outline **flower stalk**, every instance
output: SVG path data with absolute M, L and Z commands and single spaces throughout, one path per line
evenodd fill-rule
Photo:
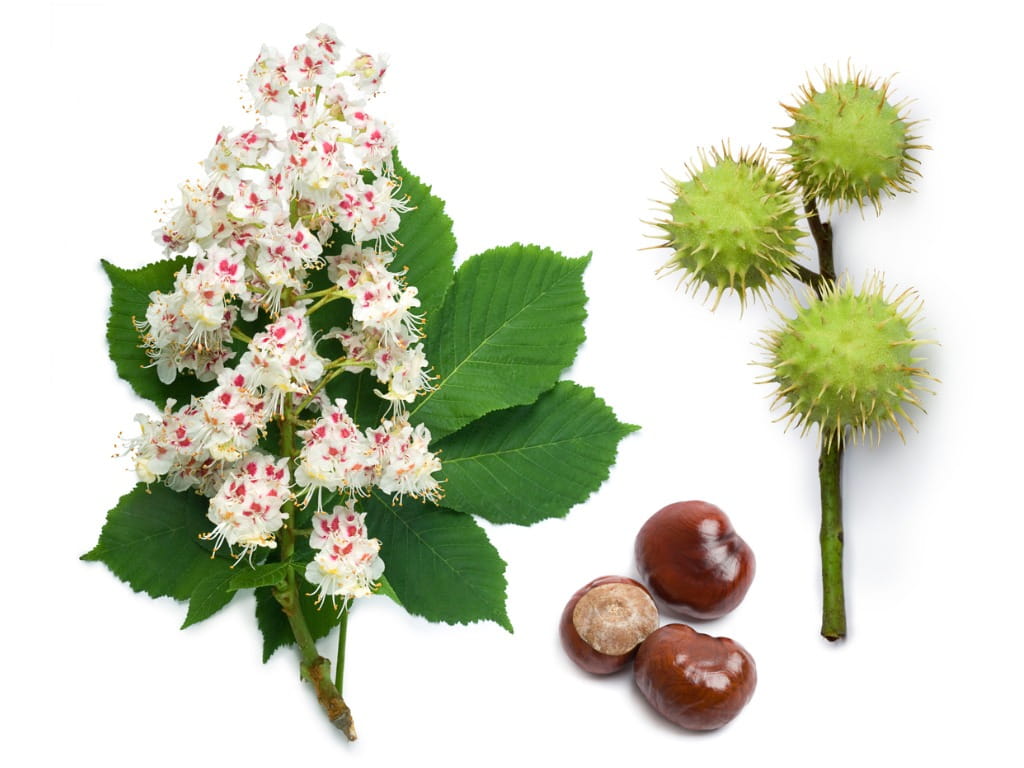
M 348 622 L 349 606 L 347 605 L 343 608 L 339 617 L 338 628 L 337 652 L 335 666 L 335 686 L 340 694 L 343 690 L 343 686 L 345 659 L 345 650 L 347 635 L 347 626 Z

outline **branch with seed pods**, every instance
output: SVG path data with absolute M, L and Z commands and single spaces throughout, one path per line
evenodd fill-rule
M 688 180 L 670 180 L 675 199 L 663 204 L 665 217 L 658 221 L 660 244 L 674 251 L 661 272 L 682 272 L 682 283 L 694 294 L 703 292 L 716 308 L 726 291 L 737 296 L 742 307 L 750 297 L 765 298 L 772 290 L 790 288 L 793 280 L 805 288 L 790 317 L 780 313 L 780 323 L 759 341 L 768 357 L 760 363 L 769 370 L 761 381 L 776 385 L 773 406 L 784 410 L 780 420 L 804 433 L 817 426 L 822 519 L 820 535 L 823 591 L 822 635 L 833 642 L 847 635 L 843 574 L 842 459 L 847 445 L 877 441 L 889 430 L 904 438 L 904 428 L 914 424 L 907 410 L 922 409 L 920 394 L 932 377 L 919 365 L 918 348 L 931 342 L 916 338 L 913 328 L 921 310 L 915 291 L 889 291 L 879 275 L 870 276 L 859 288 L 835 267 L 832 223 L 822 218 L 821 205 L 838 210 L 869 204 L 879 213 L 883 198 L 910 191 L 918 160 L 912 154 L 924 148 L 906 115 L 906 103 L 890 103 L 890 83 L 848 69 L 844 77 L 826 69 L 820 89 L 810 80 L 801 90 L 797 105 L 785 107 L 793 122 L 782 131 L 789 143 L 775 163 L 763 148 L 733 152 L 728 145 L 700 153 L 700 164 L 689 168 Z M 817 253 L 817 271 L 799 262 L 801 241 L 809 231 Z

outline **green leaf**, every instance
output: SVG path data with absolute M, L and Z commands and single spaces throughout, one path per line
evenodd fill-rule
M 228 602 L 216 606 L 217 599 L 210 596 L 218 579 L 223 580 L 225 597 L 231 598 L 225 587 L 231 574 L 232 561 L 224 557 L 212 557 L 198 537 L 210 527 L 205 518 L 208 501 L 195 493 L 179 493 L 161 485 L 146 486 L 140 483 L 136 488 L 121 498 L 115 508 L 110 511 L 96 547 L 82 556 L 83 560 L 103 562 L 117 577 L 126 582 L 136 591 L 144 592 L 153 597 L 169 596 L 182 601 L 198 596 L 201 605 L 191 606 L 186 625 L 207 617 Z
M 277 649 L 295 643 L 287 619 L 269 587 L 265 587 L 255 590 L 256 602 L 255 614 L 258 626 L 263 636 L 263 662 L 266 663 Z
M 456 241 L 452 231 L 452 221 L 444 211 L 444 202 L 432 194 L 431 189 L 401 164 L 396 154 L 394 160 L 396 175 L 401 178 L 400 194 L 406 195 L 413 209 L 401 215 L 401 222 L 395 236 L 400 244 L 390 269 L 397 272 L 403 267 L 409 268 L 405 278 L 408 285 L 416 287 L 421 304 L 419 311 L 429 316 L 440 306 L 453 279 Z
M 276 562 L 256 566 L 252 568 L 247 567 L 238 569 L 232 576 L 230 580 L 229 589 L 234 590 L 245 589 L 269 586 L 274 586 L 284 581 L 288 572 L 293 566 L 291 562 Z
M 480 516 L 492 522 L 529 525 L 547 518 L 564 516 L 572 506 L 583 501 L 607 479 L 610 465 L 614 462 L 619 441 L 637 427 L 619 423 L 612 411 L 592 390 L 564 380 L 544 394 L 533 404 L 492 413 L 437 443 L 434 449 L 443 457 L 443 468 L 447 476 L 444 504 L 456 510 Z
M 452 624 L 491 620 L 512 632 L 512 627 L 505 608 L 506 593 L 505 564 L 485 533 L 470 516 L 407 499 L 400 505 L 392 505 L 389 500 L 375 494 L 366 501 L 368 531 L 382 542 L 381 555 L 385 562 L 388 581 L 407 611 L 432 621 Z
M 170 386 L 159 381 L 156 369 L 142 346 L 142 340 L 134 322 L 144 320 L 150 302 L 149 295 L 154 290 L 169 292 L 173 287 L 175 273 L 189 265 L 191 259 L 183 257 L 172 260 L 162 260 L 134 270 L 121 269 L 104 260 L 102 265 L 111 283 L 111 304 L 107 332 L 109 353 L 120 377 L 130 384 L 136 393 L 163 408 L 168 398 L 174 398 L 179 404 L 190 403 L 191 396 L 206 393 L 214 384 L 200 382 L 190 375 L 179 375 Z
M 232 574 L 230 570 L 204 578 L 192 592 L 186 618 L 180 629 L 184 629 L 213 615 L 228 604 L 234 596 L 233 588 L 229 586 L 232 579 Z
M 412 420 L 425 422 L 436 440 L 492 411 L 532 402 L 543 392 L 552 387 L 563 370 L 571 364 L 584 337 L 583 322 L 586 316 L 582 274 L 591 257 L 567 259 L 548 249 L 518 244 L 488 251 L 471 258 L 462 265 L 434 321 L 428 323 L 425 351 L 437 377 L 436 388 L 419 399 L 411 413 Z

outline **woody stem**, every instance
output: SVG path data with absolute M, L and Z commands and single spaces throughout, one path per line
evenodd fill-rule
M 819 538 L 821 551 L 823 599 L 821 635 L 832 642 L 846 636 L 845 595 L 843 573 L 843 556 L 844 538 L 842 516 L 841 476 L 843 449 L 843 434 L 839 431 L 827 432 L 823 425 L 820 437 L 821 445 L 818 467 L 820 491 L 821 523 Z M 820 218 L 816 198 L 808 195 L 803 202 L 808 224 L 818 252 L 819 272 L 816 279 L 811 284 L 819 299 L 835 286 L 837 279 L 834 256 L 832 224 Z
M 330 661 L 320 655 L 302 610 L 296 571 L 289 567 L 282 583 L 273 588 L 273 594 L 286 617 L 300 653 L 300 674 L 313 685 L 318 700 L 332 723 L 343 732 L 350 741 L 357 738 L 351 713 L 340 693 L 339 689 L 331 679 Z M 295 437 L 297 412 L 293 404 L 288 402 L 279 421 L 281 455 L 288 458 L 293 472 L 296 455 Z M 288 561 L 294 553 L 296 508 L 292 500 L 285 505 L 287 516 L 279 534 L 281 561 Z

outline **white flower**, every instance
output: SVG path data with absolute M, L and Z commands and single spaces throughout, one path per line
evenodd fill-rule
M 335 57 L 320 45 L 319 41 L 314 40 L 295 47 L 286 65 L 286 73 L 294 88 L 300 88 L 327 87 L 335 80 L 336 74 L 333 64 Z
M 202 424 L 194 433 L 194 442 L 216 461 L 237 461 L 255 447 L 259 438 L 265 429 L 270 414 L 262 398 L 255 393 L 253 384 L 247 381 L 243 373 L 227 369 L 218 377 L 219 386 L 194 402 L 202 411 Z
M 207 517 L 215 526 L 214 530 L 203 537 L 215 541 L 214 551 L 226 542 L 232 549 L 237 545 L 243 547 L 239 559 L 252 553 L 259 546 L 276 547 L 274 535 L 282 526 L 287 514 L 281 511 L 284 503 L 290 499 L 288 462 L 287 458 L 278 459 L 259 453 L 253 453 L 240 462 L 211 500 Z
M 168 473 L 176 458 L 177 453 L 167 439 L 168 421 L 166 417 L 162 420 L 153 420 L 143 414 L 136 414 L 135 421 L 139 424 L 141 435 L 128 440 L 127 448 L 133 455 L 136 474 L 140 482 L 148 484 Z
M 254 386 L 262 388 L 269 412 L 273 414 L 282 412 L 286 396 L 292 394 L 308 394 L 310 390 L 309 384 L 319 379 L 324 374 L 324 362 L 315 351 L 313 336 L 303 306 L 294 306 L 283 310 L 278 320 L 268 326 L 264 332 L 256 335 L 236 368 Z
M 392 152 L 395 146 L 395 139 L 393 133 L 386 123 L 374 120 L 369 120 L 353 132 L 352 142 L 362 165 L 378 174 L 382 172 L 385 166 L 390 167 Z
M 136 324 L 143 337 L 143 346 L 156 367 L 160 381 L 165 384 L 173 383 L 179 371 L 192 370 L 200 381 L 214 380 L 234 353 L 229 348 L 236 309 L 223 303 L 224 291 L 218 282 L 207 283 L 202 276 L 182 269 L 176 277 L 175 290 L 167 294 L 157 291 L 151 292 L 145 320 Z
M 319 606 L 328 596 L 336 606 L 339 597 L 344 609 L 353 598 L 364 597 L 373 593 L 384 570 L 384 564 L 379 556 L 380 541 L 368 538 L 364 521 L 365 515 L 354 511 L 354 502 L 350 500 L 346 507 L 338 506 L 329 514 L 319 513 L 314 516 L 310 545 L 318 551 L 314 558 L 306 567 L 305 578 L 316 587 L 314 592 Z
M 225 126 L 218 134 L 203 166 L 211 182 L 218 183 L 225 189 L 234 189 L 239 177 L 240 158 L 235 155 L 228 141 L 228 137 L 231 129 Z
M 414 346 L 397 346 L 389 348 L 380 347 L 375 357 L 376 367 L 376 375 L 379 381 L 388 385 L 388 390 L 385 394 L 375 390 L 378 396 L 391 401 L 398 407 L 403 403 L 412 403 L 418 395 L 431 389 L 428 371 L 429 365 L 421 343 Z
M 241 180 L 233 198 L 227 208 L 228 213 L 241 224 L 259 226 L 273 224 L 284 218 L 285 212 L 280 200 L 274 190 L 262 183 L 245 180 Z
M 422 318 L 412 311 L 420 305 L 416 287 L 406 287 L 400 274 L 389 271 L 387 267 L 393 258 L 393 253 L 347 245 L 336 255 L 328 257 L 328 277 L 351 297 L 353 302 L 353 318 L 363 329 L 371 329 L 390 346 L 405 346 L 420 337 L 419 328 Z
M 128 449 L 132 452 L 137 476 L 141 482 L 150 483 L 161 477 L 169 488 L 179 491 L 193 489 L 206 496 L 212 496 L 219 490 L 226 477 L 234 468 L 234 463 L 215 459 L 204 444 L 204 433 L 207 429 L 202 400 L 193 398 L 191 403 L 173 412 L 174 400 L 168 400 L 161 418 L 154 420 L 140 414 L 136 418 L 141 430 L 141 435 L 128 441 Z
M 164 249 L 165 254 L 178 253 L 185 251 L 196 235 L 196 208 L 194 202 L 196 190 L 184 184 L 180 189 L 182 202 L 174 212 L 170 220 L 152 233 L 154 238 Z
M 273 48 L 264 45 L 259 55 L 249 71 L 246 81 L 258 112 L 262 114 L 284 115 L 290 111 L 292 99 L 290 91 L 285 59 Z
M 268 129 L 261 127 L 256 127 L 243 131 L 230 138 L 230 152 L 243 165 L 253 166 L 261 163 L 272 146 L 274 137 Z
M 191 184 L 181 186 L 181 204 L 173 213 L 169 221 L 153 233 L 155 239 L 164 249 L 166 254 L 185 252 L 193 242 L 203 247 L 209 247 L 230 238 L 234 231 L 227 215 L 227 198 L 223 189 L 215 183 L 202 188 Z
M 194 265 L 193 271 L 186 275 L 178 282 L 183 296 L 181 315 L 191 328 L 185 342 L 185 346 L 207 347 L 215 344 L 227 315 L 227 309 L 225 303 L 225 290 L 222 282 L 213 275 L 203 274 L 202 270 L 196 271 L 194 266 L 202 264 L 198 260 Z
M 349 69 L 355 73 L 356 79 L 356 87 L 368 97 L 375 95 L 380 89 L 382 79 L 387 69 L 388 58 L 385 54 L 375 57 L 369 54 L 361 52 L 359 56 L 350 64 Z
M 357 192 L 360 199 L 360 214 L 352 232 L 353 241 L 360 242 L 372 240 L 393 244 L 393 233 L 397 231 L 400 223 L 400 213 L 407 211 L 408 207 L 404 201 L 395 199 L 392 194 L 398 186 L 388 177 L 378 177 L 371 185 L 361 184 Z
M 336 62 L 338 55 L 338 51 L 342 44 L 333 28 L 329 25 L 322 23 L 307 33 L 307 38 L 311 44 L 321 51 L 326 59 L 331 62 Z
M 345 539 L 366 538 L 365 513 L 359 513 L 355 511 L 355 503 L 354 499 L 349 499 L 344 506 L 337 506 L 329 513 L 320 512 L 314 515 L 310 542 L 310 546 L 315 549 L 322 549 L 332 536 L 339 539 Z
M 345 410 L 346 400 L 338 399 L 331 405 L 325 406 L 322 415 L 311 428 L 297 433 L 304 442 L 298 460 L 295 476 L 296 484 L 305 489 L 306 497 L 316 494 L 320 508 L 321 491 L 348 491 L 365 492 L 372 486 L 378 461 L 377 456 L 370 443 Z
M 423 423 L 414 427 L 402 416 L 394 421 L 383 420 L 380 428 L 368 431 L 368 436 L 377 448 L 380 456 L 380 474 L 378 485 L 384 492 L 393 494 L 399 499 L 405 495 L 437 501 L 442 495 L 440 484 L 432 475 L 441 469 L 441 462 L 429 451 L 430 433 Z
M 287 224 L 276 224 L 262 230 L 252 241 L 256 247 L 254 265 L 257 276 L 253 276 L 253 281 L 257 286 L 255 299 L 275 315 L 279 311 L 282 293 L 287 288 L 298 290 L 302 287 L 307 268 L 317 264 L 323 247 L 302 223 L 292 227 Z

